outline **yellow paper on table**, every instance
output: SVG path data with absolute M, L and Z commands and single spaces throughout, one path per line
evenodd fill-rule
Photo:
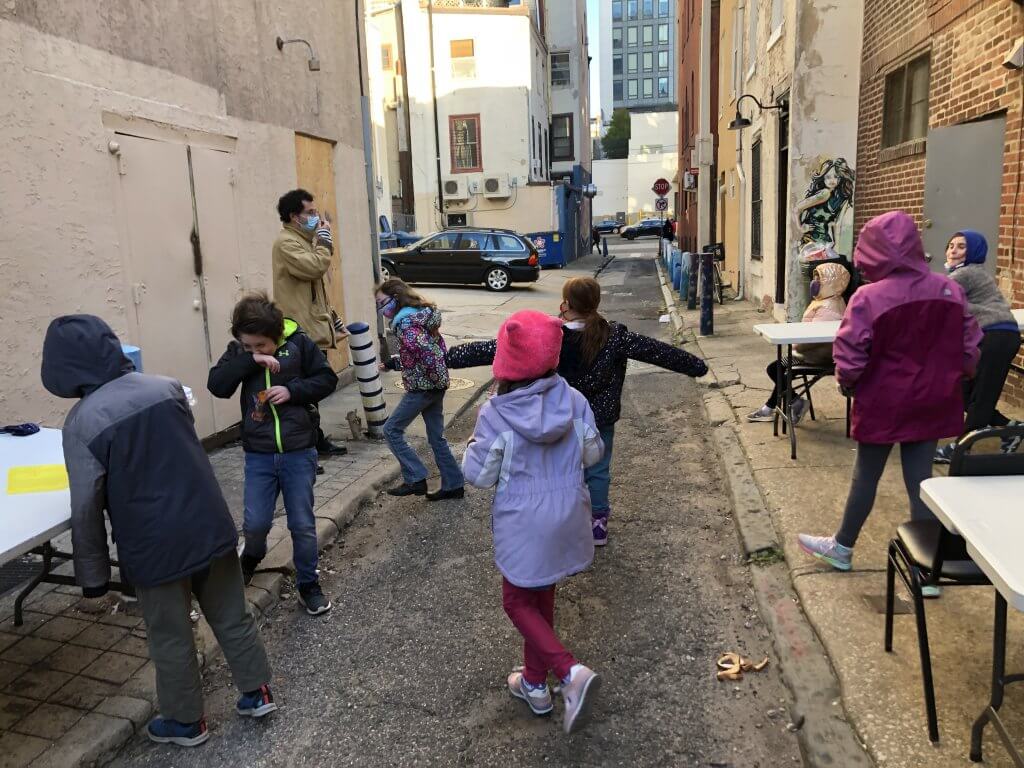
M 70 486 L 65 466 L 61 464 L 50 465 L 31 465 L 11 467 L 8 471 L 7 484 L 7 495 L 51 492 L 65 490 Z

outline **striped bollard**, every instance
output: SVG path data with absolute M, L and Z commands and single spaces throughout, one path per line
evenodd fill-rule
M 360 322 L 348 325 L 349 343 L 367 423 L 367 434 L 375 438 L 382 438 L 384 425 L 388 418 L 387 408 L 383 395 L 383 384 L 381 380 L 378 365 L 378 360 L 374 347 L 374 340 L 368 324 Z

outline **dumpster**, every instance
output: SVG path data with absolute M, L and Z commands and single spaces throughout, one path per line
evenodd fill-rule
M 541 267 L 553 267 L 562 268 L 567 264 L 563 246 L 565 241 L 561 233 L 556 231 L 527 233 L 525 237 L 531 241 L 538 250 L 539 254 L 539 263 Z

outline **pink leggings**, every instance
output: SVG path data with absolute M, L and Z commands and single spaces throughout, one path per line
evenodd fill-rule
M 553 629 L 555 586 L 537 589 L 519 588 L 503 578 L 503 608 L 514 625 L 524 637 L 524 679 L 534 686 L 544 683 L 550 669 L 561 680 L 568 677 L 571 667 L 576 663 L 574 658 L 565 648 Z

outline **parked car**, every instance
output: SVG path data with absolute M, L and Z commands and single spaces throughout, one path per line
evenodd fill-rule
M 644 237 L 651 236 L 660 237 L 663 231 L 664 223 L 661 219 L 644 219 L 637 223 L 624 227 L 620 231 L 621 236 L 628 240 L 632 240 L 638 237 Z
M 418 234 L 401 231 L 391 231 L 378 233 L 379 245 L 380 250 L 397 247 L 405 247 L 414 243 L 422 239 Z
M 618 234 L 622 225 L 617 221 L 613 219 L 604 219 L 594 223 L 594 229 L 602 235 L 613 234 Z
M 431 234 L 408 247 L 389 249 L 381 252 L 381 266 L 384 279 L 390 276 L 398 277 L 410 283 L 444 283 L 483 284 L 491 291 L 505 291 L 514 282 L 535 282 L 540 275 L 539 253 L 532 242 L 511 230 L 469 227 L 449 229 Z

